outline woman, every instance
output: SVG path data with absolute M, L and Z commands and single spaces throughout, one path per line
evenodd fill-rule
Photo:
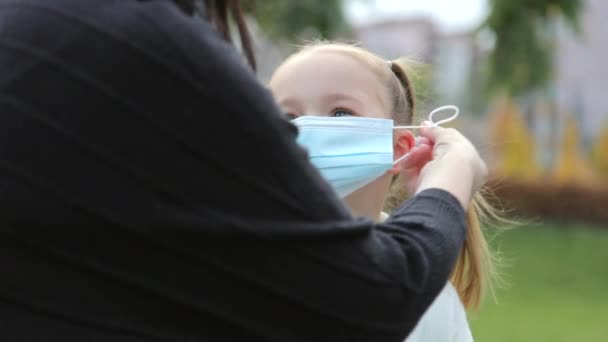
M 465 237 L 464 208 L 485 175 L 485 167 L 470 143 L 455 131 L 429 127 L 422 133 L 435 141 L 434 159 L 422 169 L 418 195 L 384 224 L 353 219 L 295 143 L 296 128 L 281 118 L 271 96 L 244 66 L 239 55 L 205 22 L 182 11 L 189 6 L 166 0 L 137 1 L 132 0 L 24 0 L 4 2 L 0 9 L 3 27 L 0 33 L 0 171 L 0 216 L 2 220 L 2 273 L 8 276 L 0 284 L 0 322 L 11 322 L 0 329 L 1 341 L 73 340 L 94 341 L 325 341 L 401 341 L 444 285 Z M 214 1 L 203 16 L 226 28 L 226 8 L 237 14 L 236 2 Z M 431 160 L 428 149 L 412 154 Z M 426 289 L 421 292 L 409 291 L 407 284 Z M 455 172 L 446 166 L 457 164 L 464 166 Z

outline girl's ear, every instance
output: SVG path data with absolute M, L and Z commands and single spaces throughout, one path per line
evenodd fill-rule
M 411 151 L 415 143 L 415 139 L 411 131 L 407 130 L 400 130 L 394 132 L 394 146 L 393 150 L 394 156 L 394 161 L 400 158 Z M 398 163 L 391 168 L 388 172 L 389 174 L 396 175 L 400 174 L 403 170 L 402 163 Z

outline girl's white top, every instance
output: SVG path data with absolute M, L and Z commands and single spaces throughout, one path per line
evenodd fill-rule
M 405 342 L 474 342 L 471 332 L 468 322 L 465 309 L 456 290 L 449 281 L 438 296 L 424 314 L 412 332 L 405 340 Z M 380 221 L 385 221 L 389 215 L 383 212 L 380 217 Z
M 473 339 L 468 322 L 465 309 L 456 290 L 449 281 L 422 317 L 413 331 L 405 340 L 407 342 L 472 342 Z

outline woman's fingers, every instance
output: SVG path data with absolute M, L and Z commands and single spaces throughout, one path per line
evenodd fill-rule
M 426 163 L 432 159 L 432 146 L 426 141 L 421 141 L 416 143 L 416 146 L 413 147 L 401 163 L 404 170 L 415 168 L 419 168 Z
M 431 145 L 424 143 L 420 143 L 412 149 L 406 158 L 402 162 L 403 169 L 400 175 L 402 182 L 409 193 L 414 193 L 418 185 L 420 172 L 423 167 L 433 158 L 433 150 Z
M 415 138 L 415 145 L 417 146 L 422 144 L 431 145 L 432 145 L 432 141 L 425 137 L 419 136 Z

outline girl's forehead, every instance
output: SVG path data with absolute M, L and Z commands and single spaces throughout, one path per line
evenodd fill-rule
M 285 94 L 289 95 L 323 93 L 339 91 L 345 93 L 374 95 L 384 107 L 388 101 L 388 90 L 385 84 L 371 66 L 345 53 L 330 51 L 307 51 L 291 57 L 278 68 L 271 80 L 270 87 L 276 95 Z
M 285 61 L 277 70 L 276 75 L 281 73 L 296 76 L 302 76 L 301 73 L 313 72 L 307 75 L 312 78 L 322 76 L 329 74 L 333 76 L 348 77 L 353 79 L 371 83 L 381 83 L 379 74 L 373 65 L 366 63 L 354 56 L 349 55 L 347 52 L 334 51 L 314 50 L 312 51 L 306 51 L 296 54 Z

